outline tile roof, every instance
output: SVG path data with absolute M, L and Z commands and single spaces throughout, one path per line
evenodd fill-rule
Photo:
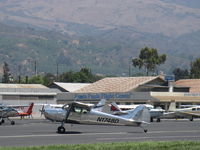
M 188 92 L 193 93 L 199 93 L 200 91 L 200 79 L 182 79 L 184 80 L 179 80 L 175 82 L 175 84 L 181 86 L 185 86 L 190 87 L 190 91 Z
M 94 83 L 79 90 L 75 91 L 75 93 L 101 93 L 118 92 L 128 92 L 134 89 L 140 85 L 144 84 L 153 80 L 159 77 L 160 76 L 150 76 L 146 77 L 117 77 L 105 78 Z

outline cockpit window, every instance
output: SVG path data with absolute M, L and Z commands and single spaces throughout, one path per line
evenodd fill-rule
M 195 111 L 196 109 L 197 108 L 192 108 L 192 111 Z
M 84 114 L 88 112 L 86 109 L 78 107 L 73 107 L 72 110 L 72 112 L 80 113 L 84 113 Z

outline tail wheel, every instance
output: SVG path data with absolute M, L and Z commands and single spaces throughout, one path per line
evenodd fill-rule
M 11 125 L 15 125 L 15 121 L 12 120 L 11 123 Z
M 191 120 L 189 121 L 193 121 L 193 117 L 189 119 Z
M 144 129 L 144 131 L 146 134 L 148 130 L 146 129 Z
M 65 133 L 65 128 L 63 126 L 59 126 L 57 129 L 58 133 L 62 133 L 61 134 Z

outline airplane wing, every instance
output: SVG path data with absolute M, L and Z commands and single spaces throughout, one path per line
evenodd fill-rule
M 188 117 L 200 117 L 200 112 L 186 112 L 188 111 L 182 112 L 181 111 L 179 112 L 180 111 L 176 112 L 176 114 L 181 116 Z

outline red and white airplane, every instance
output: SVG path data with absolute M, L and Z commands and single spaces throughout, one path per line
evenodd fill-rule
M 22 107 L 21 109 L 17 110 L 18 112 L 18 116 L 21 116 L 19 117 L 24 118 L 26 116 L 31 116 L 32 115 L 32 111 L 34 104 L 35 103 L 30 103 L 29 107 Z
M 32 115 L 32 111 L 34 104 L 35 103 L 31 103 L 28 107 L 26 106 L 16 106 L 12 105 L 14 106 L 9 105 L 11 106 L 7 106 L 1 105 L 0 108 L 0 125 L 6 121 L 4 120 L 5 118 L 10 121 L 11 125 L 14 125 L 15 123 L 15 121 L 9 119 L 9 117 L 17 117 L 21 116 L 19 117 L 24 118 L 26 116 L 30 116 Z

